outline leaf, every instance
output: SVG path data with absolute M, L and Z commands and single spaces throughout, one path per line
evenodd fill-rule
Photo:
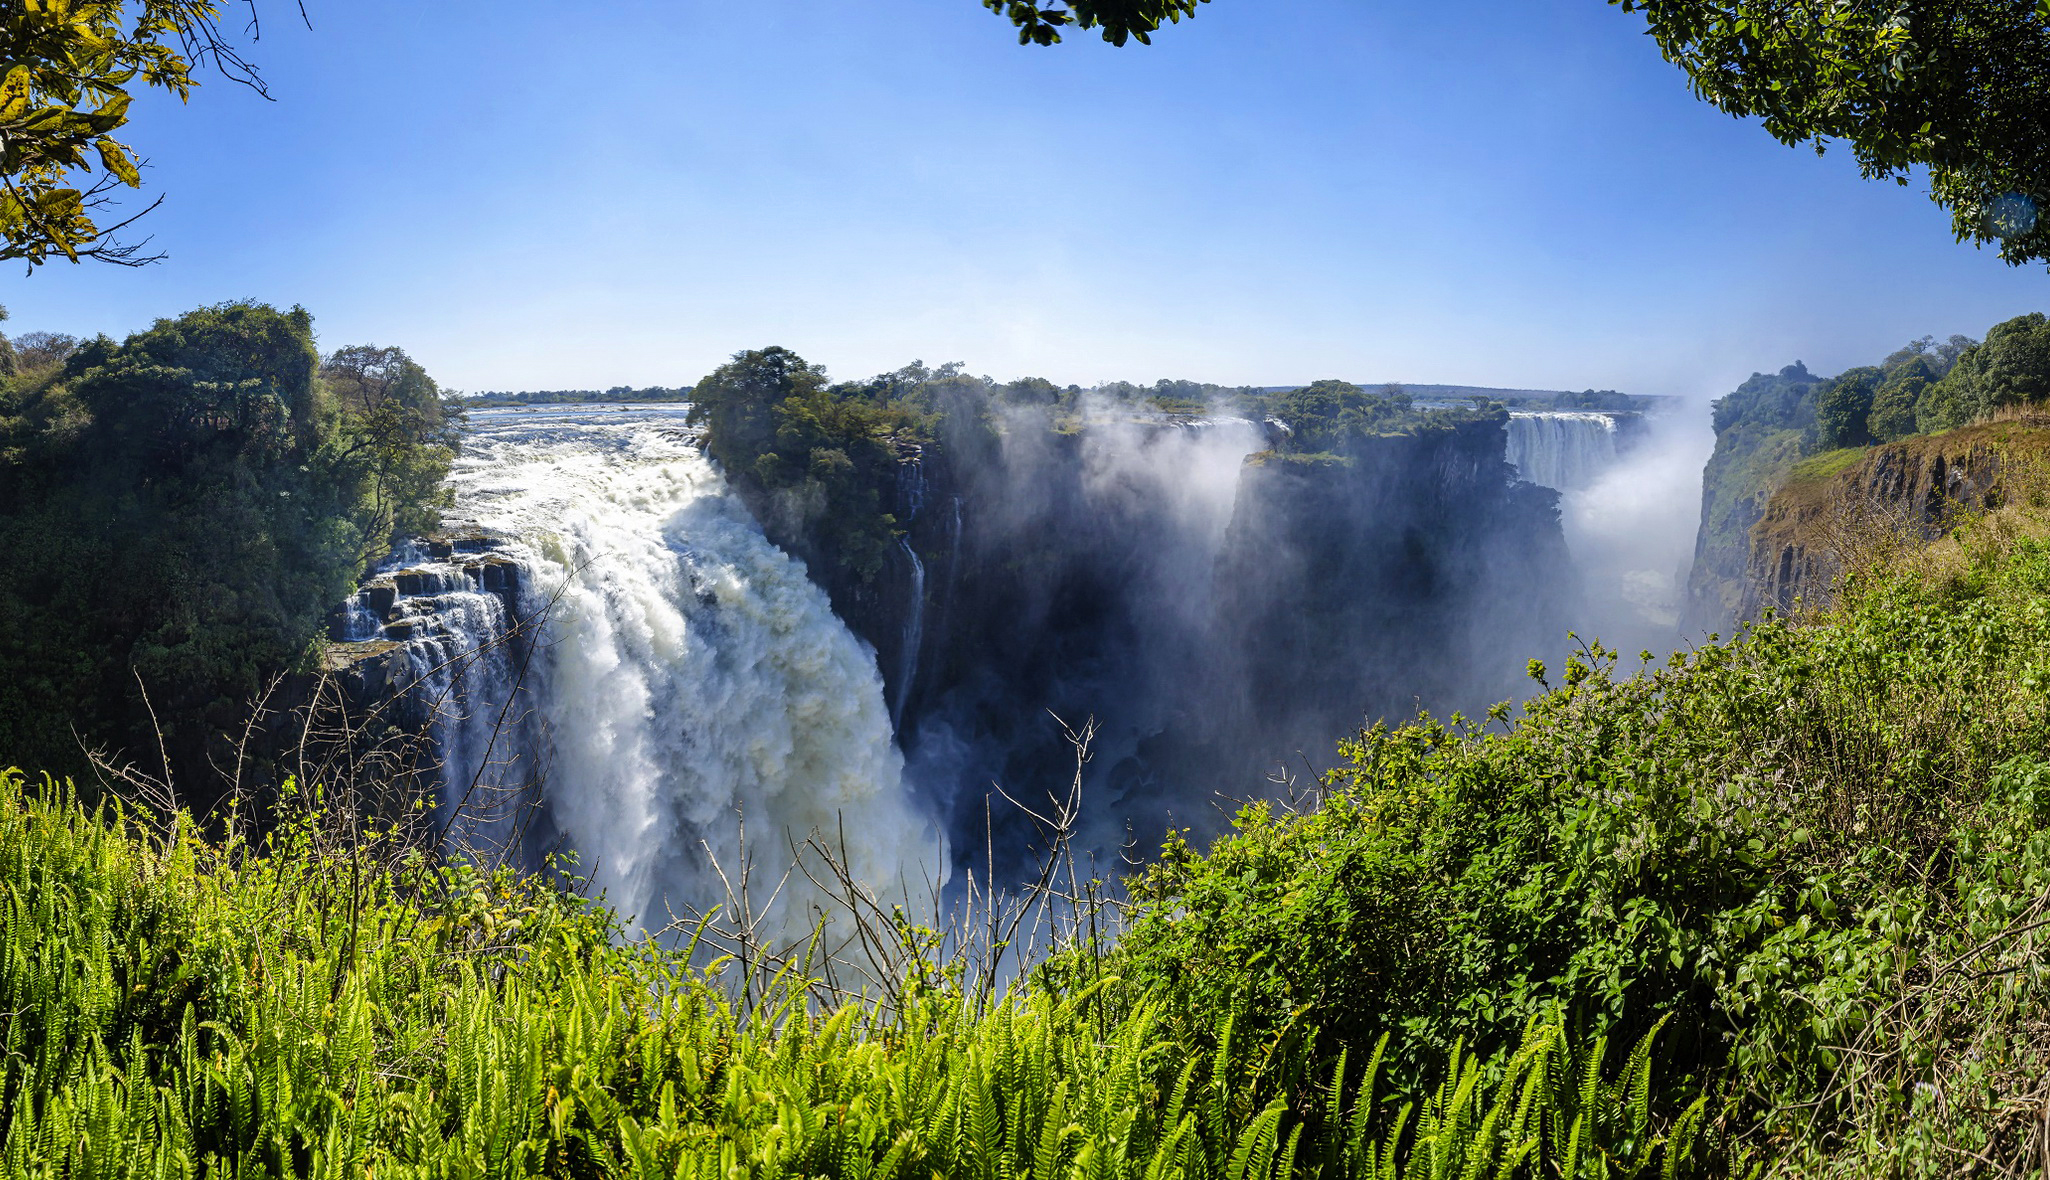
M 31 76 L 27 66 L 19 65 L 7 73 L 4 81 L 0 81 L 0 123 L 10 123 L 20 118 L 27 111 L 31 93 Z
M 140 185 L 140 171 L 124 148 L 112 139 L 103 137 L 97 141 L 96 146 L 103 166 L 131 189 Z

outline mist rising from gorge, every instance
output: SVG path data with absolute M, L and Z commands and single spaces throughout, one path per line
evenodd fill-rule
M 1657 659 L 1694 637 L 1682 635 L 1680 625 L 1701 508 L 1701 472 L 1715 441 L 1704 406 L 1687 402 L 1644 417 L 1642 432 L 1586 484 L 1561 492 L 1561 514 L 1566 542 L 1581 585 L 1571 621 L 1574 632 L 1626 654 L 1632 667 L 1639 652 L 1649 649 Z

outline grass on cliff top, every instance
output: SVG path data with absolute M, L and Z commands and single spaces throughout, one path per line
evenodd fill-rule
M 1790 469 L 1787 476 L 1788 484 L 1828 479 L 1856 465 L 1864 456 L 1869 448 L 1861 446 L 1838 449 L 1820 453 L 1799 462 Z

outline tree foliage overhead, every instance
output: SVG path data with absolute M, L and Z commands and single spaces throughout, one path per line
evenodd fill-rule
M 1759 118 L 1768 132 L 1787 144 L 1847 142 L 1867 178 L 1906 181 L 1912 168 L 1927 168 L 1933 200 L 1952 212 L 1957 239 L 1996 244 L 2009 263 L 2050 260 L 2050 0 L 1608 0 L 1625 11 L 1641 14 L 1665 56 L 1686 72 L 1697 95 L 1733 116 Z M 987 9 L 1010 16 L 1023 43 L 1055 44 L 1061 27 L 1101 28 L 1104 38 L 1120 46 L 1194 14 L 1201 0 L 1077 0 L 1045 9 L 1032 0 L 982 0 Z
M 1957 239 L 1998 243 L 2002 258 L 2014 264 L 2050 259 L 2050 0 L 1610 0 L 1642 15 L 1667 58 L 1686 71 L 1698 96 L 1735 116 L 1759 118 L 1768 132 L 1787 144 L 1847 142 L 1867 178 L 1906 180 L 1913 167 L 1929 169 L 1931 197 L 1952 212 Z
M 981 0 L 987 9 L 1007 16 L 1019 30 L 1020 44 L 1052 45 L 1061 41 L 1060 29 L 1071 25 L 1083 29 L 1100 29 L 1105 41 L 1121 46 L 1134 39 L 1143 44 L 1150 44 L 1150 34 L 1158 30 L 1163 22 L 1177 23 L 1185 17 L 1194 18 L 1198 5 L 1209 0 L 1067 0 L 1050 7 L 1041 7 L 1037 0 Z
M 196 83 L 193 70 L 211 60 L 227 75 L 263 91 L 260 77 L 219 36 L 220 3 L 211 0 L 14 0 L 0 7 L 0 259 L 36 265 L 59 257 L 74 262 L 87 258 L 135 266 L 155 259 L 115 236 L 136 218 L 101 224 L 115 192 L 141 187 L 140 162 L 113 134 L 125 124 L 135 88 L 158 88 L 185 100 Z

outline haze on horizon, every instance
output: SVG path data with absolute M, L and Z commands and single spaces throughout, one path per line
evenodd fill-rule
M 170 260 L 142 271 L 57 265 L 0 284 L 15 329 L 123 335 L 194 305 L 242 297 L 310 308 L 324 344 L 400 344 L 454 389 L 526 389 L 688 384 L 740 348 L 782 343 L 844 377 L 958 358 L 972 371 L 1080 383 L 1177 377 L 1272 386 L 1322 378 L 1707 396 L 1799 357 L 1820 373 L 1871 361 L 1916 335 L 1967 332 L 2047 304 L 2045 274 L 1952 242 L 1946 217 L 1921 191 L 1860 180 L 1848 153 L 1793 150 L 1697 101 L 1634 21 L 1596 0 L 1491 1 L 1465 6 L 1226 0 L 1143 46 L 1115 50 L 1081 34 L 1053 49 L 1018 47 L 1007 25 L 965 0 L 903 0 L 890 20 L 814 0 L 630 0 L 565 21 L 557 11 L 313 2 L 313 29 L 273 11 L 254 50 L 278 102 L 212 79 L 182 112 L 152 94 L 124 138 L 158 163 L 147 184 L 169 198 L 143 225 Z

